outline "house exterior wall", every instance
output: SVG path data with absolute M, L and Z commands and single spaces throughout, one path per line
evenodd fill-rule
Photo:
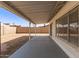
M 54 36 L 55 38 L 56 32 L 56 20 L 60 20 L 58 19 L 73 9 L 77 6 L 79 5 L 79 2 L 77 1 L 69 1 L 71 2 L 67 2 L 60 10 L 52 19 L 49 23 L 52 24 L 52 35 L 53 33 L 52 38 Z M 49 28 L 49 35 L 50 33 L 50 26 Z
M 55 17 L 50 21 L 50 24 L 52 24 L 52 36 L 50 36 L 62 49 L 70 57 L 79 57 L 79 6 L 78 5 L 79 5 L 79 2 L 77 1 L 76 2 L 68 2 L 68 3 L 66 3 L 66 5 L 56 14 Z M 67 24 L 68 27 L 67 27 L 67 33 L 66 33 L 66 28 L 65 28 L 66 26 L 63 26 L 63 28 L 61 29 L 61 31 L 59 31 L 60 33 L 59 36 L 55 34 L 57 33 L 57 25 L 56 24 L 57 22 L 55 22 L 59 20 L 60 21 L 60 20 L 65 20 L 66 18 L 63 17 L 68 17 L 68 19 L 66 21 L 60 22 L 61 23 L 61 25 L 64 25 L 63 22 Z M 78 7 L 78 10 L 77 13 L 76 12 L 74 12 L 73 8 L 74 9 Z M 73 24 L 74 26 L 71 26 Z M 75 15 L 74 13 L 76 13 Z M 66 16 L 63 16 L 66 15 Z M 78 18 L 76 19 L 76 18 Z M 67 21 L 67 23 L 66 22 Z M 74 27 L 74 26 L 76 26 Z M 77 29 L 76 28 L 77 27 Z M 78 13 L 78 14 L 77 14 Z M 71 16 L 72 16 L 72 17 Z M 63 18 L 63 19 L 62 19 Z M 73 24 L 74 23 L 74 24 Z M 76 23 L 76 24 L 75 23 Z M 72 31 L 73 30 L 73 31 Z M 62 34 L 62 35 L 61 35 Z

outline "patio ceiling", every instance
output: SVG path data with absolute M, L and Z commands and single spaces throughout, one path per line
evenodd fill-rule
M 14 9 L 28 19 L 34 23 L 38 24 L 43 23 L 48 23 L 55 15 L 64 5 L 66 2 L 64 1 L 5 1 L 7 2 L 3 2 L 5 3 Z

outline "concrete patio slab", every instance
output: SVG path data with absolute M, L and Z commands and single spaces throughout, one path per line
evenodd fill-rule
M 36 36 L 38 37 L 34 37 L 26 43 L 19 49 L 8 58 L 68 58 L 68 57 L 60 47 L 51 39 L 50 38 L 49 36 Z

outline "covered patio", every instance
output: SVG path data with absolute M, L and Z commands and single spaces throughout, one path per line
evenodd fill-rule
M 69 26 L 63 26 L 64 27 L 68 27 L 67 31 L 68 35 L 68 37 L 65 38 L 68 39 L 69 39 L 69 29 L 70 24 L 69 23 L 71 19 L 69 21 L 69 15 L 72 15 L 69 12 L 73 9 L 76 8 L 79 4 L 79 2 L 75 1 L 74 2 L 72 1 L 1 1 L 0 3 L 0 7 L 10 11 L 11 12 L 29 21 L 29 32 L 28 34 L 29 38 L 28 38 L 29 40 L 22 46 L 12 54 L 8 57 L 11 58 L 62 58 L 75 57 L 79 57 L 79 53 L 77 52 L 79 52 L 78 47 L 77 48 L 76 46 L 77 50 L 70 46 L 71 45 L 70 43 L 64 40 L 62 40 L 63 38 L 61 39 L 62 36 L 66 35 L 64 34 L 62 35 L 60 34 L 61 37 L 58 37 L 57 34 L 58 36 L 57 29 L 58 31 L 57 26 L 58 25 L 59 25 L 59 23 L 57 24 L 57 19 L 58 20 L 62 19 L 61 17 L 64 17 L 63 14 L 64 16 L 66 13 L 68 17 L 67 20 L 68 18 L 67 25 Z M 44 28 L 46 26 L 50 26 L 48 27 L 48 31 L 47 35 L 39 35 L 40 33 L 38 35 L 37 30 L 37 28 L 36 30 L 38 24 L 43 24 L 44 26 L 40 28 Z M 30 37 L 32 36 L 31 29 L 31 24 L 33 24 L 35 29 L 34 29 L 33 33 L 34 31 L 34 34 L 32 38 Z M 75 14 L 79 17 L 78 15 L 79 13 L 78 14 L 79 9 L 77 8 L 77 14 Z M 61 31 L 63 30 L 59 31 L 62 32 L 63 34 L 64 30 L 63 31 L 63 32 Z M 61 22 L 61 24 L 63 23 L 65 22 Z M 74 15 L 72 16 L 76 17 Z M 78 22 L 77 26 L 79 24 Z M 59 27 L 63 27 L 61 26 L 59 26 Z M 68 13 L 70 14 L 67 14 L 67 13 Z M 73 14 L 75 13 L 71 13 Z M 66 42 L 66 44 L 64 43 Z M 63 18 L 64 19 L 66 18 Z M 78 38 L 79 40 L 79 37 Z
M 11 58 L 68 58 L 67 54 L 65 54 L 65 53 L 53 40 L 48 36 L 37 36 L 35 37 L 34 37 L 26 43 L 19 49 L 14 53 L 9 57 Z

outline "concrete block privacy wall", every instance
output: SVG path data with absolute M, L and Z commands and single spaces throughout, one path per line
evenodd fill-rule
M 1 27 L 1 36 L 12 34 L 16 34 L 27 33 L 25 34 L 29 33 L 29 27 L 24 27 L 13 25 L 5 24 L 1 24 L 0 29 Z M 32 27 L 30 29 L 31 33 L 49 33 L 49 26 L 44 26 L 46 27 L 36 27 L 38 28 Z
M 8 24 L 1 24 L 1 33 L 2 37 L 4 35 L 12 34 L 16 34 L 16 27 L 14 26 L 12 26 Z
M 30 29 L 31 33 L 45 33 L 49 33 L 49 28 L 48 27 L 50 26 L 45 26 L 47 27 L 36 27 L 38 28 L 32 27 Z M 20 26 L 16 28 L 16 33 L 29 33 L 29 27 L 20 27 Z M 35 31 L 36 31 L 37 32 L 35 32 Z

